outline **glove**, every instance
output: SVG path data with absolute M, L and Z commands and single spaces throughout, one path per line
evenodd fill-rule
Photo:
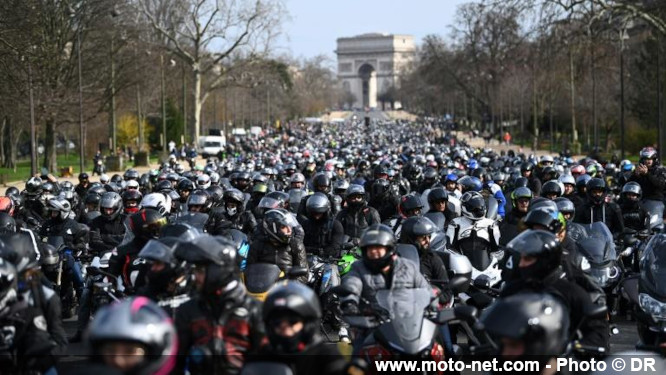
M 343 315 L 357 316 L 360 315 L 360 310 L 357 302 L 352 300 L 348 301 L 346 301 L 341 303 L 341 308 Z

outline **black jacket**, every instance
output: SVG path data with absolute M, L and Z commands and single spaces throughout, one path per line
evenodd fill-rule
M 249 252 L 247 264 L 258 263 L 268 263 L 277 265 L 282 271 L 286 271 L 293 266 L 308 267 L 305 248 L 303 244 L 303 240 L 293 235 L 291 241 L 287 244 L 277 244 L 269 239 L 262 231 L 258 231 L 259 235 L 252 242 Z
M 373 224 L 381 224 L 380 217 L 376 209 L 364 205 L 357 209 L 349 207 L 342 209 L 335 218 L 343 225 L 344 233 L 352 239 L 359 239 L 367 227 Z
M 604 222 L 614 236 L 621 234 L 624 230 L 624 224 L 621 210 L 617 204 L 610 202 L 597 205 L 588 200 L 582 207 L 577 207 L 574 222 L 575 222 L 585 225 L 591 224 L 593 222 Z
M 175 323 L 178 335 L 178 356 L 176 373 L 183 373 L 189 355 L 196 348 L 202 349 L 206 354 L 200 366 L 195 366 L 190 362 L 188 368 L 191 374 L 237 374 L 244 363 L 247 355 L 257 353 L 260 347 L 265 340 L 265 333 L 261 313 L 261 302 L 247 295 L 243 286 L 239 286 L 235 291 L 235 295 L 230 298 L 213 303 L 198 295 L 176 309 Z
M 340 253 L 341 247 L 344 241 L 344 231 L 341 223 L 333 218 L 327 218 L 323 220 L 317 221 L 306 219 L 302 224 L 304 231 L 307 235 L 304 239 L 304 245 L 307 253 L 328 257 L 338 257 Z
M 621 209 L 623 220 L 625 227 L 638 231 L 650 228 L 650 214 L 644 206 L 639 202 L 623 202 L 621 199 L 619 203 Z
M 147 271 L 146 264 L 137 260 L 138 254 L 148 241 L 135 236 L 133 240 L 116 248 L 109 260 L 108 272 L 114 275 L 121 276 L 125 287 L 130 289 L 142 287 L 145 283 L 145 275 Z M 132 273 L 138 270 L 138 275 L 132 284 Z
M 642 189 L 644 199 L 663 201 L 664 199 L 664 189 L 666 189 L 666 168 L 660 166 L 656 166 L 649 169 L 647 173 L 639 176 L 635 171 L 630 178 L 631 181 L 635 181 L 639 183 Z
M 516 210 L 515 208 L 508 212 L 504 220 L 499 223 L 500 236 L 499 245 L 506 245 L 518 235 L 521 231 L 520 225 L 522 220 L 527 214 Z
M 230 229 L 237 229 L 251 237 L 257 227 L 257 221 L 252 212 L 247 210 L 242 212 L 240 212 L 233 216 L 229 216 L 225 211 L 225 207 L 217 207 L 209 212 L 210 218 L 206 226 L 206 230 L 213 235 L 219 235 Z
M 63 237 L 64 244 L 71 249 L 76 250 L 85 250 L 89 239 L 89 227 L 79 223 L 72 219 L 48 219 L 42 226 L 39 233 L 41 237 L 50 237 L 59 236 Z
M 118 215 L 114 220 L 108 220 L 105 216 L 101 215 L 93 219 L 90 225 L 90 246 L 92 250 L 103 253 L 111 250 L 122 242 L 126 229 L 124 224 L 126 216 L 122 215 Z

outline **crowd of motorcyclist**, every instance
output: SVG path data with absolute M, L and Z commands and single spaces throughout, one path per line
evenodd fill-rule
M 310 133 L 296 131 L 230 150 L 228 158 L 186 167 L 173 155 L 158 168 L 142 174 L 133 169 L 96 181 L 82 172 L 77 185 L 47 176 L 29 178 L 23 190 L 9 187 L 0 201 L 0 367 L 18 372 L 54 373 L 70 342 L 86 341 L 91 360 L 80 370 L 140 374 L 197 373 L 236 374 L 249 364 L 270 361 L 288 364 L 295 374 L 336 373 L 367 369 L 361 361 L 350 364 L 329 341 L 351 342 L 355 355 L 360 353 L 373 329 L 351 326 L 344 317 L 378 314 L 377 297 L 381 290 L 426 289 L 434 302 L 426 308 L 440 312 L 462 304 L 478 310 L 493 354 L 513 359 L 536 355 L 546 362 L 577 345 L 580 355 L 601 356 L 609 351 L 614 316 L 630 310 L 591 273 L 590 259 L 580 244 L 603 222 L 613 242 L 625 249 L 627 233 L 644 239 L 662 232 L 666 173 L 652 147 L 641 149 L 639 163 L 531 155 L 475 149 L 430 125 L 388 123 L 372 129 L 352 128 L 341 134 L 324 127 Z M 269 290 L 264 302 L 255 299 L 244 286 L 243 272 L 255 264 L 276 264 L 286 279 Z M 311 255 L 330 265 L 341 285 L 322 294 L 312 284 L 308 272 Z M 460 356 L 456 325 L 441 321 L 437 334 L 447 357 Z M 458 289 L 456 256 L 465 258 L 472 270 L 464 293 Z M 640 271 L 638 252 L 622 251 L 618 268 L 630 272 Z M 337 260 L 356 250 L 358 259 L 345 273 L 338 269 Z M 75 335 L 66 337 L 62 319 L 77 316 Z M 323 333 L 323 318 L 334 339 Z M 363 136 L 341 136 L 355 131 Z

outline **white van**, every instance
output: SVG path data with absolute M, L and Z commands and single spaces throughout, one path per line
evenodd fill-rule
M 210 156 L 216 156 L 220 151 L 224 151 L 226 144 L 226 140 L 224 136 L 200 136 L 199 139 L 199 143 L 198 152 L 204 159 Z

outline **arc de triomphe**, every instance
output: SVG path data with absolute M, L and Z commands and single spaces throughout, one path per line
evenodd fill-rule
M 346 37 L 337 39 L 338 78 L 343 90 L 355 96 L 354 108 L 376 108 L 381 101 L 385 101 L 388 108 L 392 103 L 395 108 L 401 108 L 400 103 L 395 100 L 395 89 L 399 87 L 399 75 L 413 60 L 415 56 L 415 49 L 413 37 L 409 35 L 399 35 L 373 33 L 350 37 Z

